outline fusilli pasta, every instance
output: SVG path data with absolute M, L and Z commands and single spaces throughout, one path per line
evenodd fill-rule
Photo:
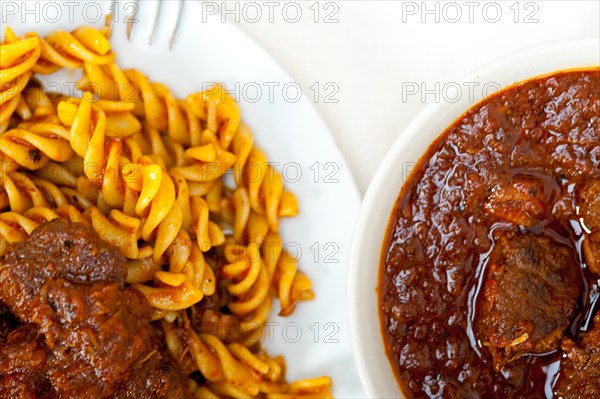
M 314 298 L 309 278 L 298 270 L 297 260 L 286 251 L 279 233 L 280 219 L 298 214 L 297 198 L 284 188 L 282 175 L 267 162 L 266 154 L 256 146 L 250 129 L 241 120 L 237 103 L 220 85 L 178 100 L 165 85 L 153 83 L 140 71 L 119 69 L 105 30 L 82 27 L 71 32 L 57 31 L 43 38 L 32 32 L 19 39 L 8 27 L 0 51 L 0 162 L 0 256 L 8 244 L 22 241 L 41 223 L 58 218 L 91 225 L 101 238 L 116 247 L 129 260 L 126 282 L 140 291 L 155 309 L 153 319 L 164 334 L 167 347 L 189 379 L 189 387 L 197 398 L 227 397 L 238 398 L 257 397 L 278 398 L 329 397 L 331 381 L 326 377 L 287 383 L 285 379 L 285 363 L 281 357 L 270 358 L 259 346 L 260 334 L 276 298 L 280 303 L 280 315 L 289 315 L 298 302 Z M 44 92 L 32 76 L 52 73 L 63 68 L 82 70 L 79 86 L 83 96 L 75 98 Z

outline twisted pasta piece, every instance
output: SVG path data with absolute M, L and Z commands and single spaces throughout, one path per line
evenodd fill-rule
M 59 103 L 58 112 L 59 117 L 64 124 L 71 127 L 69 141 L 71 146 L 76 154 L 83 159 L 84 165 L 84 172 L 87 178 L 96 183 L 100 182 L 106 165 L 105 152 L 106 118 L 104 111 L 95 109 L 92 113 L 92 104 L 91 99 L 84 97 L 78 107 L 74 116 L 72 114 L 67 103 L 63 102 Z
M 57 71 L 62 68 L 75 69 L 80 68 L 84 61 L 94 64 L 104 65 L 114 61 L 115 55 L 110 49 L 110 44 L 106 36 L 108 32 L 107 30 L 97 30 L 93 28 L 84 26 L 76 29 L 70 33 L 65 31 L 55 31 L 48 35 L 42 39 L 35 33 L 28 34 L 27 37 L 38 38 L 41 44 L 41 53 L 38 61 L 33 70 L 35 73 L 44 74 L 49 74 Z
M 310 300 L 314 298 L 314 294 L 311 289 L 311 281 L 302 273 L 298 272 L 296 259 L 284 250 L 281 238 L 270 226 L 266 216 L 260 214 L 251 209 L 250 200 L 247 190 L 242 186 L 234 192 L 231 199 L 231 205 L 233 209 L 233 238 L 235 243 L 243 243 L 248 242 L 259 246 L 262 259 L 270 285 L 276 288 L 277 295 L 281 305 L 280 315 L 285 316 L 291 314 L 297 302 L 304 300 Z M 240 252 L 239 247 L 226 247 L 226 252 L 231 256 L 227 259 L 235 265 L 245 264 L 240 259 Z M 226 279 L 236 276 L 226 274 L 230 265 L 223 267 Z M 246 273 L 246 269 L 239 270 L 239 274 Z M 249 255 L 254 256 L 253 250 Z M 248 273 L 246 277 L 252 275 Z
M 18 38 L 10 28 L 5 28 L 5 40 L 0 46 L 0 124 L 5 123 L 17 108 L 21 101 L 21 92 L 24 90 L 32 75 L 31 71 L 38 60 L 41 52 L 40 40 L 35 37 L 30 37 L 23 39 Z
M 190 181 L 203 183 L 219 179 L 224 176 L 227 171 L 235 164 L 236 158 L 234 154 L 225 150 L 217 143 L 211 143 L 200 147 L 193 147 L 187 150 L 185 154 L 187 157 L 196 161 L 190 165 L 173 167 L 173 170 Z
M 6 209 L 8 206 L 13 212 L 22 213 L 34 206 L 41 207 L 47 207 L 49 205 L 44 194 L 34 182 L 31 177 L 24 173 L 12 171 L 12 172 L 0 174 L 0 182 L 2 185 L 2 191 L 0 194 L 0 209 Z M 47 194 L 51 195 L 58 207 L 68 203 L 60 191 L 54 186 L 49 184 Z
M 182 224 L 182 212 L 175 200 L 175 187 L 171 178 L 162 167 L 154 163 L 152 159 L 146 156 L 141 156 L 136 164 L 128 164 L 123 170 L 123 177 L 126 185 L 140 194 L 134 209 L 137 215 L 147 217 L 142 227 L 141 235 L 144 240 L 150 240 L 153 232 L 163 222 L 167 224 L 162 226 L 161 237 L 168 238 L 170 245 Z M 166 245 L 158 252 L 162 254 L 166 249 Z M 166 228 L 171 229 L 170 233 L 164 230 Z
M 21 93 L 21 100 L 15 112 L 21 120 L 19 126 L 26 129 L 28 125 L 25 121 L 33 123 L 40 123 L 38 122 L 60 124 L 60 120 L 56 116 L 56 106 L 54 102 L 59 96 L 52 93 L 46 93 L 39 84 L 35 80 L 31 80 Z
M 237 344 L 226 345 L 215 336 L 208 334 L 198 335 L 189 325 L 189 321 L 184 317 L 180 317 L 176 327 L 175 323 L 162 322 L 168 348 L 174 359 L 178 359 L 182 367 L 198 370 L 209 382 L 235 387 L 239 392 L 243 392 L 246 397 L 259 395 L 260 390 L 261 376 L 251 368 L 247 366 L 248 362 L 255 365 L 262 362 L 241 345 Z M 268 371 L 261 367 L 262 372 Z
M 206 129 L 203 133 L 202 142 L 205 143 L 218 141 L 221 147 L 227 151 L 240 125 L 240 111 L 234 99 L 226 91 L 221 85 L 217 84 L 203 92 L 192 94 L 187 97 L 189 108 L 198 118 L 206 121 Z
M 134 263 L 130 262 L 127 280 L 140 290 L 157 309 L 154 314 L 153 320 L 163 319 L 172 322 L 178 315 L 177 311 L 183 308 L 189 307 L 197 303 L 205 296 L 212 296 L 215 291 L 216 279 L 211 267 L 207 265 L 201 251 L 192 242 L 184 231 L 180 231 L 176 239 L 169 247 L 166 254 L 169 258 L 169 271 L 160 270 L 160 264 L 149 258 Z M 140 284 L 154 279 L 154 287 Z
M 314 297 L 311 280 L 304 274 L 298 271 L 297 263 L 297 259 L 284 249 L 282 240 L 278 233 L 269 231 L 262 242 L 261 248 L 262 258 L 267 270 L 272 285 L 276 290 L 277 296 L 280 302 L 281 308 L 280 315 L 285 316 L 290 315 L 299 301 L 312 300 Z
M 232 295 L 245 299 L 232 302 L 228 305 L 231 312 L 241 317 L 246 316 L 254 311 L 254 315 L 250 321 L 246 321 L 241 324 L 247 328 L 262 326 L 266 320 L 267 315 L 261 312 L 260 306 L 265 298 L 270 287 L 274 288 L 281 305 L 280 316 L 286 316 L 292 313 L 296 305 L 300 301 L 314 299 L 314 294 L 311 289 L 312 285 L 309 279 L 302 273 L 298 271 L 297 261 L 289 252 L 284 250 L 282 241 L 278 234 L 273 232 L 269 232 L 261 239 L 260 246 L 253 242 L 246 248 L 237 244 L 228 245 L 225 250 L 227 261 L 232 262 L 222 267 L 221 276 L 235 282 L 227 287 Z
M 272 399 L 282 399 L 305 398 L 331 398 L 333 397 L 330 392 L 331 386 L 331 381 L 329 377 L 324 376 L 292 382 L 282 393 L 280 389 L 272 392 L 267 392 L 267 398 Z
M 225 241 L 225 237 L 217 224 L 209 220 L 209 210 L 207 202 L 203 199 L 199 197 L 192 197 L 191 202 L 192 218 L 196 221 L 194 229 L 197 239 L 198 245 L 203 252 L 209 251 L 212 247 L 222 245 Z
M 237 245 L 228 245 L 225 250 L 227 261 L 233 262 L 222 267 L 221 272 L 222 276 L 233 281 L 226 289 L 237 299 L 228 304 L 229 311 L 243 320 L 240 324 L 242 330 L 246 332 L 262 327 L 266 321 L 268 314 L 261 305 L 266 302 L 270 287 L 268 272 L 260 255 L 258 244 L 253 243 L 245 247 Z
M 274 284 L 277 286 L 277 293 L 281 306 L 281 310 L 279 314 L 282 316 L 286 316 L 292 313 L 297 303 L 304 300 L 311 300 L 315 297 L 311 288 L 312 284 L 309 278 L 304 274 L 298 271 L 297 264 L 297 260 L 286 251 L 283 251 L 277 263 L 277 267 L 273 279 Z
M 13 169 L 17 169 L 17 165 L 29 170 L 35 170 L 41 168 L 50 160 L 61 162 L 67 161 L 73 156 L 73 152 L 68 142 L 69 135 L 67 130 L 63 126 L 47 123 L 39 123 L 31 126 L 27 129 L 18 128 L 9 130 L 0 136 L 0 150 L 3 154 L 5 163 L 15 163 Z
M 89 117 L 90 107 L 96 111 L 102 111 L 106 119 L 105 136 L 109 138 L 121 138 L 128 137 L 141 131 L 141 123 L 133 114 L 134 108 L 134 104 L 120 101 L 97 100 L 90 96 L 92 95 L 86 94 L 81 99 L 77 98 L 69 98 L 65 101 L 61 101 L 58 105 L 58 115 L 63 123 L 67 126 L 72 126 L 76 121 L 79 112 L 85 112 Z M 81 110 L 83 102 L 89 103 L 84 105 L 84 110 Z M 91 107 L 87 104 L 93 105 Z
M 152 246 L 139 247 L 138 242 L 140 235 L 140 231 L 141 221 L 137 218 L 129 216 L 116 209 L 111 210 L 108 219 L 97 207 L 91 207 L 85 212 L 89 212 L 89 216 L 93 227 L 102 239 L 118 248 L 123 255 L 130 259 L 140 259 L 152 256 L 153 250 Z
M 295 216 L 298 212 L 298 205 L 297 200 L 293 194 L 283 190 L 283 179 L 281 175 L 273 166 L 268 164 L 267 159 L 263 151 L 255 147 L 250 152 L 244 166 L 244 172 L 242 175 L 244 186 L 247 186 L 250 205 L 255 213 L 266 215 L 271 230 L 277 232 L 278 230 L 278 221 L 280 216 Z
M 275 398 L 330 398 L 331 380 L 327 377 L 321 377 L 297 381 L 291 384 L 285 383 L 285 374 L 286 366 L 282 357 L 271 358 L 261 351 L 253 352 L 247 347 L 239 343 L 226 344 L 214 335 L 209 334 L 197 335 L 189 325 L 189 321 L 184 318 L 179 318 L 177 323 L 169 323 L 165 321 L 161 323 L 166 338 L 167 346 L 173 357 L 178 360 L 182 368 L 189 370 L 199 370 L 208 381 L 207 385 L 201 387 L 194 381 L 190 380 L 190 390 L 195 393 L 196 397 L 209 398 L 218 397 L 246 398 L 262 395 Z M 190 348 L 189 352 L 184 348 Z
M 107 165 L 108 157 L 105 151 L 105 141 L 130 136 L 141 130 L 141 123 L 130 113 L 132 105 L 120 102 L 99 101 L 92 104 L 93 99 L 85 95 L 81 100 L 63 101 L 58 104 L 58 116 L 63 124 L 70 127 L 69 142 L 75 153 L 83 159 L 85 176 L 94 182 L 100 182 L 107 166 L 111 167 L 119 160 L 118 155 L 114 155 L 113 165 Z
M 157 88 L 161 90 L 161 94 L 165 90 L 164 86 L 150 83 L 146 76 L 136 70 L 122 71 L 114 62 L 103 66 L 86 63 L 84 67 L 84 76 L 79 82 L 79 89 L 92 92 L 100 98 L 133 104 L 136 116 L 145 118 L 150 126 L 159 130 L 165 130 L 167 126 L 167 116 L 166 105 L 157 92 Z
M 123 71 L 114 62 L 104 66 L 85 62 L 84 67 L 84 76 L 79 83 L 79 88 L 92 92 L 102 99 L 110 99 L 131 104 L 134 109 L 134 114 L 140 117 L 145 117 L 149 127 L 158 131 L 166 131 L 173 143 L 186 146 L 198 146 L 201 142 L 201 124 L 198 118 L 191 110 L 186 101 L 176 99 L 165 85 L 150 82 L 146 76 L 136 70 Z
M 193 286 L 185 275 L 163 276 L 161 271 L 157 271 L 155 277 L 165 285 L 158 287 L 152 287 L 141 284 L 134 284 L 133 287 L 141 291 L 145 296 L 149 303 L 159 310 L 179 310 L 187 308 L 198 302 L 202 299 L 203 295 L 201 291 Z

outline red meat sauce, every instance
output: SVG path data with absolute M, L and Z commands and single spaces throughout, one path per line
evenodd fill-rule
M 600 271 L 600 68 L 560 72 L 514 85 L 480 102 L 449 127 L 428 149 L 402 189 L 392 214 L 382 252 L 379 289 L 382 328 L 386 351 L 401 386 L 410 398 L 600 398 L 600 291 L 598 286 Z

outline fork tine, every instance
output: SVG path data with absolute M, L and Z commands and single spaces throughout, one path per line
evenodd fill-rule
M 179 0 L 178 3 L 178 11 L 176 20 L 174 25 L 169 43 L 169 49 L 173 49 L 172 48 L 174 44 L 181 19 L 185 2 L 184 0 Z
M 114 22 L 114 14 L 117 0 L 111 0 L 108 4 L 108 9 L 104 11 L 106 16 L 105 23 L 105 27 L 109 29 L 108 39 L 109 38 L 110 38 L 112 34 Z
M 162 5 L 162 1 L 159 0 L 154 15 L 151 19 L 151 22 L 148 35 L 149 45 L 153 45 L 152 44 L 158 23 L 159 18 Z
M 128 40 L 131 40 L 133 32 L 134 25 L 137 20 L 137 16 L 139 9 L 139 0 L 134 0 L 134 4 L 133 11 L 128 15 L 126 20 L 127 28 L 127 36 Z

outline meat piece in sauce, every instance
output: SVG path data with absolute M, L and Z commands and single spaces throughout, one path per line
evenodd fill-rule
M 125 259 L 116 249 L 103 242 L 93 230 L 81 225 L 72 225 L 64 221 L 57 220 L 38 226 L 27 241 L 8 247 L 0 267 L 0 299 L 14 316 L 23 324 L 8 334 L 0 354 L 0 374 L 5 392 L 9 397 L 82 398 L 185 398 L 184 385 L 179 373 L 166 353 L 162 353 L 150 321 L 152 309 L 140 292 L 124 286 L 126 271 Z
M 0 349 L 0 398 L 37 398 L 36 393 L 44 392 L 49 397 L 54 397 L 55 393 L 52 388 L 47 386 L 47 381 L 41 371 L 48 355 L 47 349 L 38 334 L 37 328 L 32 324 L 24 324 L 11 331 L 7 336 L 5 342 Z
M 240 320 L 237 316 L 223 312 L 227 304 L 231 301 L 230 294 L 225 285 L 220 283 L 218 279 L 217 288 L 213 295 L 205 297 L 203 300 L 191 307 L 190 312 L 190 319 L 193 329 L 201 334 L 210 334 L 216 336 L 225 343 L 238 342 L 242 341 L 242 328 L 240 324 Z
M 543 218 L 547 210 L 544 204 L 549 203 L 549 193 L 545 192 L 542 182 L 533 178 L 524 176 L 516 176 L 509 180 L 499 182 L 494 185 L 491 190 L 484 205 L 486 212 L 503 221 L 512 223 L 517 225 L 528 226 L 533 225 L 535 221 Z
M 484 291 L 479 308 L 479 315 L 476 325 L 478 338 L 491 352 L 495 368 L 498 372 L 507 364 L 529 354 L 541 354 L 559 349 L 564 332 L 569 325 L 577 307 L 577 301 L 581 288 L 581 276 L 572 250 L 547 238 L 529 233 L 518 233 L 508 232 L 501 235 L 495 244 L 490 255 Z
M 600 398 L 600 314 L 596 314 L 594 321 L 594 328 L 583 336 L 580 346 L 568 338 L 563 339 L 562 348 L 565 355 L 561 362 L 560 377 L 555 388 L 556 393 L 562 398 L 577 399 Z
M 0 346 L 2 346 L 7 336 L 12 330 L 18 326 L 18 322 L 6 307 L 5 305 L 0 302 Z
M 583 242 L 583 252 L 585 257 L 586 263 L 591 271 L 600 275 L 600 180 L 596 180 L 585 186 L 581 194 L 581 202 L 580 209 L 585 225 L 590 231 L 590 233 Z

